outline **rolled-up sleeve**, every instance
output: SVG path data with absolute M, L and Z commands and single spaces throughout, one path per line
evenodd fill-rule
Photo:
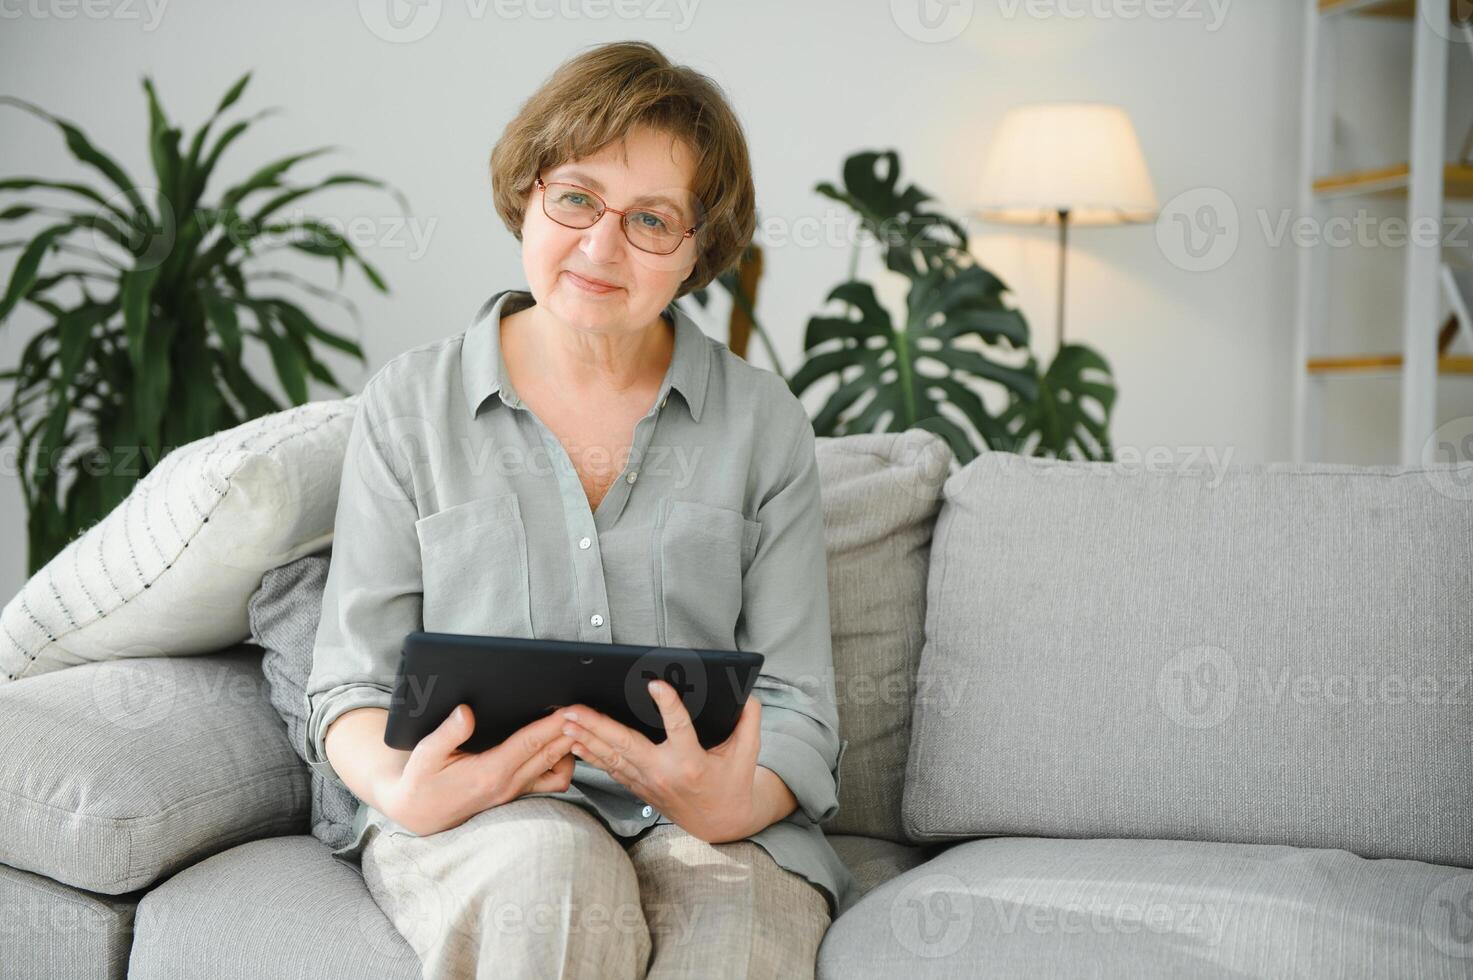
M 395 425 L 381 403 L 380 375 L 365 384 L 351 430 L 343 463 L 330 562 L 314 646 L 312 667 L 305 691 L 308 714 L 306 758 L 313 770 L 335 779 L 339 778 L 326 757 L 325 739 L 328 728 L 343 713 L 361 707 L 389 707 L 405 634 L 422 628 L 422 570 L 416 523 L 418 515 L 411 476 L 391 450 Z
M 753 690 L 762 705 L 761 742 L 757 764 L 775 772 L 791 790 L 803 814 L 816 823 L 831 818 L 838 810 L 838 766 L 847 743 L 839 739 L 833 673 L 826 552 L 815 434 L 797 399 L 791 439 L 779 443 L 791 454 L 783 474 L 755 515 L 762 527 L 758 546 L 743 580 L 743 608 L 736 632 L 739 648 L 763 653 L 766 660 Z

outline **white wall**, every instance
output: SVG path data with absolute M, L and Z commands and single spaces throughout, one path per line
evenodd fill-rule
M 273 0 L 145 5 L 97 0 L 90 16 L 67 0 L 0 0 L 0 92 L 29 99 L 77 122 L 142 180 L 147 171 L 142 74 L 152 75 L 172 116 L 194 127 L 241 72 L 256 71 L 242 107 L 283 106 L 286 112 L 262 123 L 225 158 L 230 179 L 281 155 L 328 143 L 349 149 L 301 168 L 305 177 L 345 168 L 383 177 L 407 192 L 425 248 L 385 239 L 368 251 L 395 291 L 381 298 L 351 274 L 344 292 L 362 307 L 368 367 L 341 372 L 351 385 L 404 348 L 460 331 L 484 296 L 522 281 L 516 244 L 491 207 L 486 162 L 491 146 L 520 103 L 557 64 L 591 43 L 643 37 L 723 84 L 748 128 L 762 221 L 779 229 L 834 213 L 813 185 L 838 178 L 842 158 L 860 148 L 899 148 L 905 171 L 959 216 L 978 200 L 977 161 L 1002 111 L 1021 102 L 1068 99 L 1117 101 L 1131 112 L 1163 203 L 1192 188 L 1221 188 L 1244 216 L 1243 235 L 1233 258 L 1209 273 L 1186 272 L 1174 265 L 1150 226 L 1079 231 L 1070 258 L 1069 337 L 1095 345 L 1112 361 L 1121 391 L 1113 430 L 1118 446 L 1208 447 L 1239 462 L 1288 457 L 1294 255 L 1248 227 L 1253 212 L 1293 207 L 1298 139 L 1300 5 L 1276 0 L 1180 0 L 1165 19 L 1131 12 L 1162 6 L 1121 0 L 968 0 L 933 8 L 966 18 L 957 36 L 924 42 L 904 1 L 790 3 L 773 0 L 627 0 L 641 18 L 595 17 L 617 6 L 592 0 L 426 0 L 421 13 L 439 18 L 423 39 L 391 44 L 370 30 L 386 1 L 311 5 Z M 789 372 L 799 363 L 803 326 L 848 267 L 847 243 L 769 245 L 759 311 Z M 1051 232 L 976 226 L 975 253 L 1012 285 L 1047 357 L 1052 348 L 1054 251 Z M 0 174 L 79 175 L 53 131 L 13 109 L 0 108 Z M 0 595 L 11 595 L 23 582 L 23 520 L 15 478 L 0 480 Z M 334 190 L 315 200 L 314 214 L 386 218 L 396 213 L 383 195 Z M 0 363 L 10 366 L 37 320 L 29 312 L 0 331 Z M 1344 452 L 1393 458 L 1391 448 L 1353 442 Z M 0 273 L 7 274 L 15 253 L 0 253 Z M 860 272 L 873 276 L 878 264 L 869 255 Z

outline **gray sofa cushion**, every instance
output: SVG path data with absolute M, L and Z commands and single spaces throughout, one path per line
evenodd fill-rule
M 420 980 L 419 959 L 374 901 L 357 870 L 336 859 L 314 836 L 297 835 L 246 843 L 194 865 L 149 892 L 140 903 L 136 936 L 129 965 L 129 980 L 177 980 L 184 977 L 259 977 L 274 980 Z
M 1064 463 L 989 452 L 948 480 L 933 546 L 921 681 L 960 698 L 961 711 L 922 698 L 916 711 L 904 804 L 906 828 L 920 840 L 996 833 L 1072 837 L 1163 837 L 1344 848 L 1367 857 L 1401 857 L 1467 867 L 1473 858 L 1473 503 L 1448 490 L 1447 469 L 1270 464 L 1161 473 L 1122 463 Z
M 304 688 L 312 668 L 312 658 L 330 558 L 330 549 L 300 558 L 265 573 L 259 587 L 247 604 L 252 641 L 265 649 L 261 667 L 269 685 L 271 702 L 286 725 L 292 747 L 305 765 L 308 709 Z M 350 843 L 359 800 L 343 783 L 311 770 L 311 833 L 334 850 Z
M 0 865 L 0 954 L 0 975 L 9 978 L 66 978 L 70 980 L 123 980 L 126 974 L 135 910 L 140 893 L 114 897 L 76 889 L 45 877 Z
M 307 771 L 288 744 L 283 725 L 265 698 L 258 648 L 245 646 L 218 654 L 121 660 L 80 666 L 23 679 L 0 687 L 0 810 L 5 816 L 0 841 L 0 863 L 91 891 L 116 895 L 137 890 L 202 858 L 247 840 L 304 830 L 308 808 Z
M 819 978 L 905 977 L 909 980 L 979 976 L 1031 980 L 1088 976 L 1141 978 L 1306 976 L 1327 977 L 1467 977 L 1473 962 L 1473 872 L 1410 861 L 1361 859 L 1344 851 L 1179 841 L 1000 838 L 962 842 L 926 864 L 878 886 L 832 925 L 819 951 Z
M 941 436 L 914 428 L 905 432 L 819 438 L 816 446 L 825 524 L 835 685 L 841 737 L 849 742 L 839 770 L 839 811 L 823 826 L 827 833 L 867 835 L 904 843 L 900 809 L 915 679 L 924 637 L 925 591 L 931 533 L 940 501 L 940 488 L 955 458 Z

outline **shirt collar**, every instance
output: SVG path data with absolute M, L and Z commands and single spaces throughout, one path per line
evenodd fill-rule
M 487 300 L 475 316 L 463 339 L 461 372 L 467 407 L 473 419 L 490 395 L 500 392 L 502 402 L 513 407 L 522 404 L 507 376 L 500 344 L 500 318 L 536 304 L 527 290 L 503 290 Z M 669 386 L 681 394 L 694 421 L 699 422 L 706 394 L 712 342 L 695 322 L 672 302 L 661 314 L 675 324 L 675 334 L 672 362 L 665 379 Z M 666 384 L 662 384 L 660 398 L 666 397 Z

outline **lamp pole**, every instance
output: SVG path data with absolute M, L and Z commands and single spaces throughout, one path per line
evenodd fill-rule
M 1057 338 L 1058 346 L 1062 348 L 1064 340 L 1065 304 L 1066 259 L 1070 210 L 1066 208 L 1060 208 L 1057 212 L 1059 224 L 1059 234 L 1057 300 L 1056 306 Z

